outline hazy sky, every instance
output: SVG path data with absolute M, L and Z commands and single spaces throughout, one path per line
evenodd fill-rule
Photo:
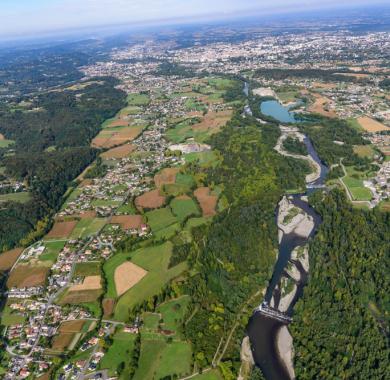
M 372 5 L 374 3 L 386 3 L 387 0 L 239 0 L 0 0 L 0 13 L 1 17 L 0 30 L 0 37 L 7 37 L 36 34 L 41 32 L 98 25 L 108 25 L 119 23 L 135 24 L 144 21 L 149 22 L 155 20 L 178 18 L 193 19 L 210 15 L 216 18 L 220 18 L 238 14 L 265 14 L 289 11 L 308 10 L 322 8 L 344 6 Z

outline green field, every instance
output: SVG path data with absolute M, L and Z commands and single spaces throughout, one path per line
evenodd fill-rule
M 134 93 L 127 95 L 127 103 L 130 105 L 137 106 L 141 106 L 146 105 L 149 103 L 149 99 L 148 95 L 144 94 Z
M 150 330 L 157 330 L 159 325 L 160 315 L 155 313 L 147 312 L 146 311 L 143 315 L 142 320 L 143 318 L 143 327 Z
M 100 275 L 101 273 L 100 266 L 100 262 L 85 262 L 81 263 L 77 263 L 75 267 L 74 273 L 74 277 L 80 276 L 83 277 L 89 276 Z
M 354 200 L 359 201 L 368 201 L 372 199 L 372 194 L 370 190 L 365 187 L 364 188 L 363 182 L 362 180 L 353 178 L 354 177 L 352 177 L 347 176 L 342 179 L 345 184 L 348 188 Z
M 185 159 L 186 163 L 190 163 L 193 162 L 198 161 L 200 165 L 205 166 L 218 164 L 217 163 L 218 158 L 215 152 L 211 151 L 206 151 L 204 152 L 200 152 L 190 153 L 185 155 Z
M 10 326 L 23 323 L 26 321 L 26 317 L 23 316 L 18 314 L 10 308 L 9 307 L 9 303 L 7 303 L 3 310 L 1 314 L 1 324 L 5 326 Z
M 196 183 L 193 177 L 189 174 L 178 173 L 176 176 L 176 178 L 175 183 L 178 185 L 186 186 L 191 189 L 192 188 L 196 186 Z
M 218 370 L 214 369 L 216 370 L 210 370 L 208 371 L 198 375 L 192 378 L 194 380 L 222 380 L 222 378 Z
M 198 216 L 202 215 L 196 203 L 193 199 L 180 199 L 174 198 L 170 204 L 173 214 L 177 217 L 180 222 L 182 222 L 191 216 Z
M 373 149 L 372 145 L 359 145 L 353 147 L 354 153 L 356 153 L 359 157 L 366 158 L 373 158 L 375 154 L 375 150 Z
M 169 239 L 179 232 L 180 232 L 181 228 L 180 224 L 178 223 L 174 223 L 167 227 L 159 230 L 154 234 L 154 240 L 167 239 L 165 240 Z
M 121 202 L 110 199 L 106 200 L 102 199 L 96 199 L 92 201 L 91 204 L 94 207 L 113 207 L 118 206 Z
M 131 203 L 126 203 L 118 207 L 116 211 L 118 215 L 121 214 L 123 214 L 132 215 L 137 213 L 137 211 L 133 204 Z
M 113 344 L 111 345 L 101 361 L 99 365 L 100 369 L 108 369 L 109 376 L 116 376 L 116 370 L 121 362 L 125 362 L 125 369 L 121 374 L 119 378 L 124 380 L 129 378 L 128 373 L 128 362 L 134 347 L 134 342 L 137 335 L 123 332 L 117 332 L 113 337 Z
M 45 251 L 40 255 L 39 260 L 42 261 L 50 261 L 54 263 L 56 260 L 59 253 L 63 248 L 65 245 L 66 241 L 54 241 L 52 242 L 46 242 L 44 243 L 45 247 Z
M 148 271 L 147 275 L 122 296 L 120 298 L 115 308 L 114 319 L 124 321 L 127 319 L 129 310 L 134 306 L 160 292 L 161 288 L 172 279 L 182 273 L 186 268 L 186 263 L 182 263 L 168 270 L 168 266 L 172 250 L 172 244 L 168 242 L 161 245 L 139 249 L 131 255 L 131 261 Z
M 226 90 L 234 86 L 234 81 L 229 79 L 219 78 L 211 78 L 208 80 L 208 84 L 213 87 L 217 90 Z
M 195 118 L 190 118 L 182 121 L 177 124 L 173 127 L 168 129 L 166 133 L 166 137 L 171 141 L 175 143 L 179 143 L 184 141 L 189 138 L 194 137 L 195 137 L 197 133 L 192 129 L 192 125 L 196 124 L 198 120 Z
M 206 110 L 207 110 L 207 108 L 205 104 L 199 100 L 192 98 L 188 99 L 187 99 L 185 103 L 185 106 L 188 111 L 198 111 L 202 112 Z
M 147 222 L 150 227 L 151 228 L 153 233 L 155 233 L 177 222 L 177 218 L 173 215 L 170 208 L 168 207 L 164 207 L 166 208 L 163 208 L 147 212 L 145 215 L 147 218 Z
M 11 140 L 3 139 L 4 140 L 0 140 L 0 148 L 6 148 L 13 144 L 14 144 L 15 141 Z
M 192 218 L 188 220 L 185 226 L 185 230 L 190 231 L 191 231 L 192 228 L 199 226 L 208 222 L 209 221 L 205 218 L 201 217 L 197 218 Z
M 103 228 L 103 227 L 106 223 L 106 219 L 104 218 L 86 218 L 80 220 L 72 232 L 70 237 L 71 239 L 84 238 L 95 234 Z
M 159 339 L 142 339 L 141 344 L 141 353 L 139 361 L 139 366 L 133 379 L 135 380 L 154 379 L 158 380 L 170 375 L 177 375 L 179 378 L 191 374 L 192 353 L 190 344 L 185 342 L 177 342 L 167 343 L 163 340 Z
M 125 253 L 118 253 L 113 256 L 108 260 L 106 262 L 103 267 L 104 272 L 107 280 L 107 287 L 106 298 L 116 298 L 117 296 L 114 278 L 115 269 L 129 258 L 131 257 L 131 252 Z
M 16 192 L 18 193 L 1 194 L 0 197 L 0 202 L 11 201 L 22 203 L 24 203 L 28 202 L 31 198 L 30 193 L 28 192 Z
M 162 304 L 158 306 L 157 311 L 162 314 L 163 321 L 162 326 L 165 330 L 175 331 L 177 335 L 181 334 L 182 326 L 182 322 L 186 314 L 188 306 L 190 302 L 190 296 L 186 295 L 176 299 L 171 300 Z

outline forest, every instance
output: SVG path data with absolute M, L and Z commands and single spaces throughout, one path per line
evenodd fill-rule
M 253 118 L 243 118 L 237 114 L 222 131 L 212 137 L 210 143 L 222 155 L 222 163 L 217 167 L 209 171 L 207 178 L 208 185 L 212 187 L 217 184 L 223 187 L 223 196 L 227 199 L 229 206 L 214 218 L 211 226 L 203 225 L 193 230 L 194 240 L 193 245 L 189 250 L 189 265 L 197 271 L 189 280 L 185 289 L 192 297 L 193 303 L 190 308 L 190 313 L 195 313 L 185 327 L 185 335 L 194 345 L 195 359 L 199 367 L 203 368 L 210 364 L 222 336 L 228 334 L 237 317 L 250 298 L 265 286 L 272 273 L 278 245 L 275 218 L 275 209 L 282 193 L 288 189 L 303 186 L 305 174 L 308 169 L 300 160 L 286 159 L 272 150 L 280 132 L 272 126 L 260 125 Z M 223 358 L 231 364 L 233 372 L 237 371 L 240 364 L 239 357 L 239 350 L 235 349 Z
M 90 85 L 81 90 L 73 91 L 67 90 L 41 95 L 33 98 L 32 108 L 39 111 L 12 111 L 4 107 L 0 113 L 0 133 L 15 141 L 14 149 L 15 153 L 10 156 L 5 155 L 1 160 L 6 169 L 5 174 L 16 179 L 25 181 L 29 186 L 32 197 L 30 201 L 22 205 L 15 202 L 3 203 L 0 212 L 0 218 L 8 223 L 0 224 L 0 251 L 13 247 L 30 232 L 34 229 L 38 221 L 54 212 L 61 204 L 63 195 L 71 181 L 86 167 L 95 159 L 97 151 L 89 147 L 90 141 L 98 132 L 103 121 L 112 116 L 125 104 L 125 93 L 114 88 L 116 81 L 110 78 L 103 81 L 92 80 Z M 39 225 L 42 233 L 49 225 Z M 31 239 L 36 235 L 32 234 Z M 29 243 L 28 238 L 25 243 Z
M 294 323 L 290 326 L 294 341 L 296 374 L 298 379 L 384 379 L 388 377 L 388 361 L 390 350 L 388 345 L 390 296 L 388 291 L 390 284 L 389 276 L 390 264 L 389 250 L 390 244 L 390 214 L 375 210 L 371 212 L 355 209 L 350 205 L 343 191 L 336 189 L 325 195 L 321 192 L 314 193 L 310 198 L 310 202 L 321 215 L 323 222 L 316 236 L 310 245 L 310 277 L 303 296 L 296 305 L 294 316 Z

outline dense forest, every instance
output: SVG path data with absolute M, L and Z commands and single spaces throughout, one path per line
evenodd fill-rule
M 303 296 L 295 308 L 294 323 L 290 326 L 294 341 L 296 374 L 298 379 L 388 379 L 389 369 L 389 320 L 390 298 L 389 294 L 390 282 L 388 274 L 390 269 L 390 214 L 377 211 L 369 212 L 352 208 L 342 190 L 334 190 L 324 196 L 320 191 L 311 197 L 310 202 L 322 216 L 323 222 L 315 238 L 310 245 L 310 279 Z
M 217 167 L 209 171 L 207 180 L 210 186 L 219 185 L 223 187 L 223 196 L 230 206 L 216 216 L 210 226 L 201 226 L 193 231 L 194 242 L 190 252 L 189 263 L 196 271 L 187 284 L 187 292 L 192 295 L 193 304 L 189 313 L 194 313 L 185 327 L 186 336 L 194 345 L 195 359 L 199 367 L 204 367 L 210 364 L 222 336 L 228 333 L 240 312 L 251 297 L 258 292 L 271 276 L 278 245 L 275 218 L 275 208 L 282 193 L 288 189 L 303 186 L 305 174 L 309 168 L 299 160 L 286 159 L 275 152 L 273 148 L 280 132 L 272 126 L 260 126 L 253 118 L 242 118 L 237 114 L 221 132 L 211 138 L 210 144 L 222 155 L 222 163 Z M 232 355 L 225 357 L 237 372 L 239 365 L 239 350 L 231 350 Z
M 0 133 L 15 141 L 14 154 L 10 156 L 5 155 L 1 160 L 6 169 L 6 175 L 25 181 L 29 186 L 31 194 L 31 200 L 24 205 L 14 202 L 3 203 L 0 212 L 1 223 L 0 228 L 0 250 L 4 250 L 14 246 L 29 232 L 33 230 L 39 220 L 57 209 L 62 201 L 62 197 L 71 181 L 96 157 L 96 150 L 89 147 L 90 141 L 98 132 L 103 121 L 116 113 L 125 104 L 125 93 L 114 88 L 116 81 L 110 78 L 103 80 L 94 80 L 85 88 L 74 91 L 67 90 L 45 94 L 33 98 L 31 109 L 26 111 L 19 110 L 13 111 L 6 107 L 2 108 L 0 112 Z M 44 223 L 39 229 L 48 228 Z M 29 242 L 28 238 L 25 243 Z

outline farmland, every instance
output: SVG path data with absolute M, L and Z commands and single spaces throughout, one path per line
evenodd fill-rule
M 193 199 L 187 196 L 183 196 L 179 197 L 175 197 L 170 204 L 173 214 L 177 217 L 180 222 L 182 222 L 189 218 L 191 216 L 200 216 L 200 212 L 198 207 L 196 203 L 195 203 Z
M 23 251 L 23 248 L 17 248 L 4 252 L 0 254 L 0 271 L 6 271 L 12 268 L 12 267 L 16 261 Z
M 49 240 L 50 239 L 64 239 L 69 237 L 76 226 L 78 221 L 74 220 L 72 221 L 57 221 L 55 222 L 53 227 L 49 233 L 47 234 L 45 238 Z
M 150 191 L 136 198 L 135 203 L 135 204 L 139 210 L 142 209 L 151 209 L 158 208 L 164 205 L 165 201 L 165 196 L 161 195 L 159 190 L 155 188 L 155 190 Z
M 44 285 L 45 283 L 49 268 L 44 266 L 17 265 L 11 272 L 8 279 L 7 284 L 8 288 L 14 287 L 19 288 L 39 286 Z
M 97 232 L 103 228 L 106 223 L 106 219 L 102 218 L 85 218 L 78 221 L 70 235 L 70 238 L 75 239 L 79 238 L 83 238 L 96 234 Z

